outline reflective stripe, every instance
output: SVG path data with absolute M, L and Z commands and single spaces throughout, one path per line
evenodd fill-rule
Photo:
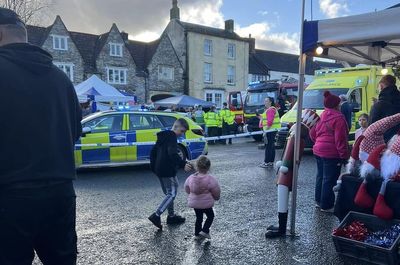
M 219 121 L 220 119 L 218 114 L 210 111 L 211 112 L 207 112 L 204 117 L 205 123 L 207 127 L 215 127 L 219 126 Z
M 231 125 L 233 124 L 235 119 L 235 115 L 231 110 L 227 109 L 224 109 L 220 111 L 221 120 L 229 125 Z

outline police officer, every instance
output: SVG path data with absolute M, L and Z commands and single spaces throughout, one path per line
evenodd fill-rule
M 216 107 L 214 106 L 212 106 L 209 112 L 205 113 L 204 118 L 206 127 L 207 127 L 209 137 L 213 137 L 218 136 L 219 125 L 220 123 L 220 119 L 219 115 L 216 111 Z M 208 143 L 212 144 L 215 144 L 216 142 L 217 141 L 213 140 Z
M 223 108 L 220 112 L 220 119 L 222 122 L 222 135 L 228 135 L 235 132 L 234 126 L 235 120 L 235 115 L 228 107 L 227 103 L 225 101 L 223 104 Z M 223 144 L 226 144 L 226 140 L 224 139 L 225 140 L 221 140 L 222 145 Z M 227 139 L 229 140 L 229 144 L 232 144 L 232 138 Z
M 265 100 L 265 112 L 261 116 L 260 125 L 265 133 L 264 139 L 265 141 L 265 155 L 264 162 L 260 164 L 260 167 L 267 168 L 273 168 L 274 164 L 275 156 L 275 139 L 277 131 L 266 132 L 269 130 L 281 128 L 279 114 L 275 106 L 274 98 L 268 96 Z
M 204 117 L 205 114 L 203 110 L 201 105 L 199 105 L 198 107 L 197 105 L 195 112 L 194 111 L 194 116 L 195 122 L 199 125 L 204 129 L 205 124 Z

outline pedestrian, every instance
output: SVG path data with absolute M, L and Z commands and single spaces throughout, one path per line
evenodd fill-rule
M 371 124 L 381 119 L 395 114 L 400 113 L 400 92 L 396 86 L 396 78 L 392 75 L 386 75 L 382 77 L 379 83 L 378 89 L 380 92 L 378 98 L 376 102 L 372 107 L 370 111 L 370 124 Z M 400 127 L 400 126 L 396 126 L 385 133 L 385 142 L 387 142 L 396 134 Z
M 178 153 L 177 138 L 183 136 L 189 129 L 188 123 L 184 118 L 180 118 L 175 121 L 172 130 L 161 131 L 157 135 L 157 140 L 151 152 L 150 158 L 151 168 L 159 179 L 163 191 L 166 196 L 155 212 L 148 218 L 154 225 L 160 229 L 162 229 L 161 216 L 165 210 L 168 210 L 167 224 L 180 224 L 185 222 L 185 218 L 175 214 L 174 207 L 174 201 L 176 197 L 179 184 L 178 185 L 177 170 L 179 168 L 183 168 L 187 172 L 191 170 L 192 168 L 191 164 L 183 159 L 181 157 Z
M 369 118 L 368 114 L 364 113 L 360 115 L 358 121 L 360 128 L 358 128 L 355 132 L 355 140 L 357 140 L 360 136 L 364 134 L 365 130 L 368 128 L 369 124 Z
M 218 136 L 219 129 L 218 127 L 220 122 L 220 118 L 218 113 L 216 113 L 216 107 L 214 106 L 212 106 L 209 112 L 205 113 L 204 118 L 205 124 L 207 128 L 209 138 L 210 137 L 214 137 Z M 209 143 L 210 144 L 212 145 L 216 143 L 216 141 L 214 140 L 210 140 Z
M 222 123 L 222 135 L 228 135 L 235 132 L 234 127 L 235 119 L 235 115 L 228 107 L 227 103 L 225 101 L 223 104 L 223 108 L 220 112 L 220 120 Z M 226 144 L 226 139 L 221 140 L 222 145 L 223 144 Z M 229 138 L 228 141 L 229 144 L 232 144 L 232 138 Z
M 264 132 L 265 154 L 264 158 L 264 162 L 259 165 L 260 167 L 265 168 L 273 168 L 274 164 L 275 156 L 275 140 L 277 132 L 276 130 L 280 128 L 280 121 L 279 114 L 275 106 L 274 99 L 271 97 L 267 97 L 265 100 L 265 112 L 260 115 L 260 127 Z
M 186 181 L 184 186 L 187 194 L 189 194 L 188 199 L 188 206 L 194 209 L 196 215 L 195 230 L 195 238 L 206 238 L 211 239 L 210 232 L 210 228 L 214 219 L 214 213 L 213 208 L 215 201 L 220 199 L 221 190 L 216 178 L 209 174 L 211 163 L 209 159 L 205 156 L 200 156 L 196 162 L 197 172 L 189 177 Z M 203 215 L 205 214 L 207 218 L 203 226 Z
M 339 96 L 339 97 L 341 101 L 340 105 L 340 109 L 341 113 L 345 116 L 345 119 L 348 125 L 349 130 L 351 130 L 352 126 L 352 107 L 349 103 L 346 95 L 343 94 Z
M 310 130 L 310 139 L 314 142 L 313 151 L 317 161 L 317 173 L 315 191 L 315 198 L 316 206 L 321 208 L 321 211 L 326 212 L 332 212 L 334 204 L 335 197 L 333 189 L 341 172 L 342 164 L 346 164 L 349 157 L 348 135 L 349 131 L 347 123 L 344 116 L 340 111 L 340 98 L 326 90 L 324 94 L 324 105 L 325 109 L 318 124 Z
M 201 105 L 198 105 L 194 113 L 195 122 L 199 125 L 204 129 L 205 129 L 205 125 L 204 116 L 205 114 L 203 110 Z
M 28 44 L 26 27 L 18 15 L 9 9 L 0 8 L 0 70 L 1 74 L 0 89 L 4 100 L 0 106 L 2 128 L 0 134 L 0 265 L 25 265 L 32 264 L 36 252 L 43 265 L 75 265 L 77 257 L 77 236 L 75 228 L 76 212 L 76 197 L 72 181 L 76 178 L 74 159 L 74 145 L 81 135 L 81 108 L 72 83 L 65 73 L 53 64 L 53 57 L 41 48 Z

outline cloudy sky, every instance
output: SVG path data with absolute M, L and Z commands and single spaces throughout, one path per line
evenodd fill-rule
M 300 24 L 300 0 L 178 0 L 181 11 L 181 20 L 196 23 L 217 27 L 223 27 L 225 19 L 234 19 L 236 32 L 243 36 L 251 35 L 257 39 L 257 47 L 261 48 L 294 53 L 298 51 L 298 40 Z M 119 29 L 128 32 L 133 39 L 144 41 L 150 41 L 156 39 L 167 25 L 169 18 L 169 12 L 172 0 L 53 0 L 54 2 L 49 20 L 54 19 L 54 14 L 60 14 L 69 30 L 98 34 L 108 31 L 112 24 L 117 23 Z M 306 18 L 310 19 L 312 9 L 313 19 L 322 19 L 364 13 L 383 9 L 398 3 L 400 0 L 307 0 Z

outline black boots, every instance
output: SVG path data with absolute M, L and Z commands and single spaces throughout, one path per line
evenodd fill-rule
M 268 230 L 265 234 L 265 236 L 267 239 L 272 238 L 282 237 L 286 236 L 287 222 L 288 217 L 288 213 L 287 212 L 285 213 L 278 213 L 279 223 L 279 227 L 274 226 L 270 226 L 266 229 Z

